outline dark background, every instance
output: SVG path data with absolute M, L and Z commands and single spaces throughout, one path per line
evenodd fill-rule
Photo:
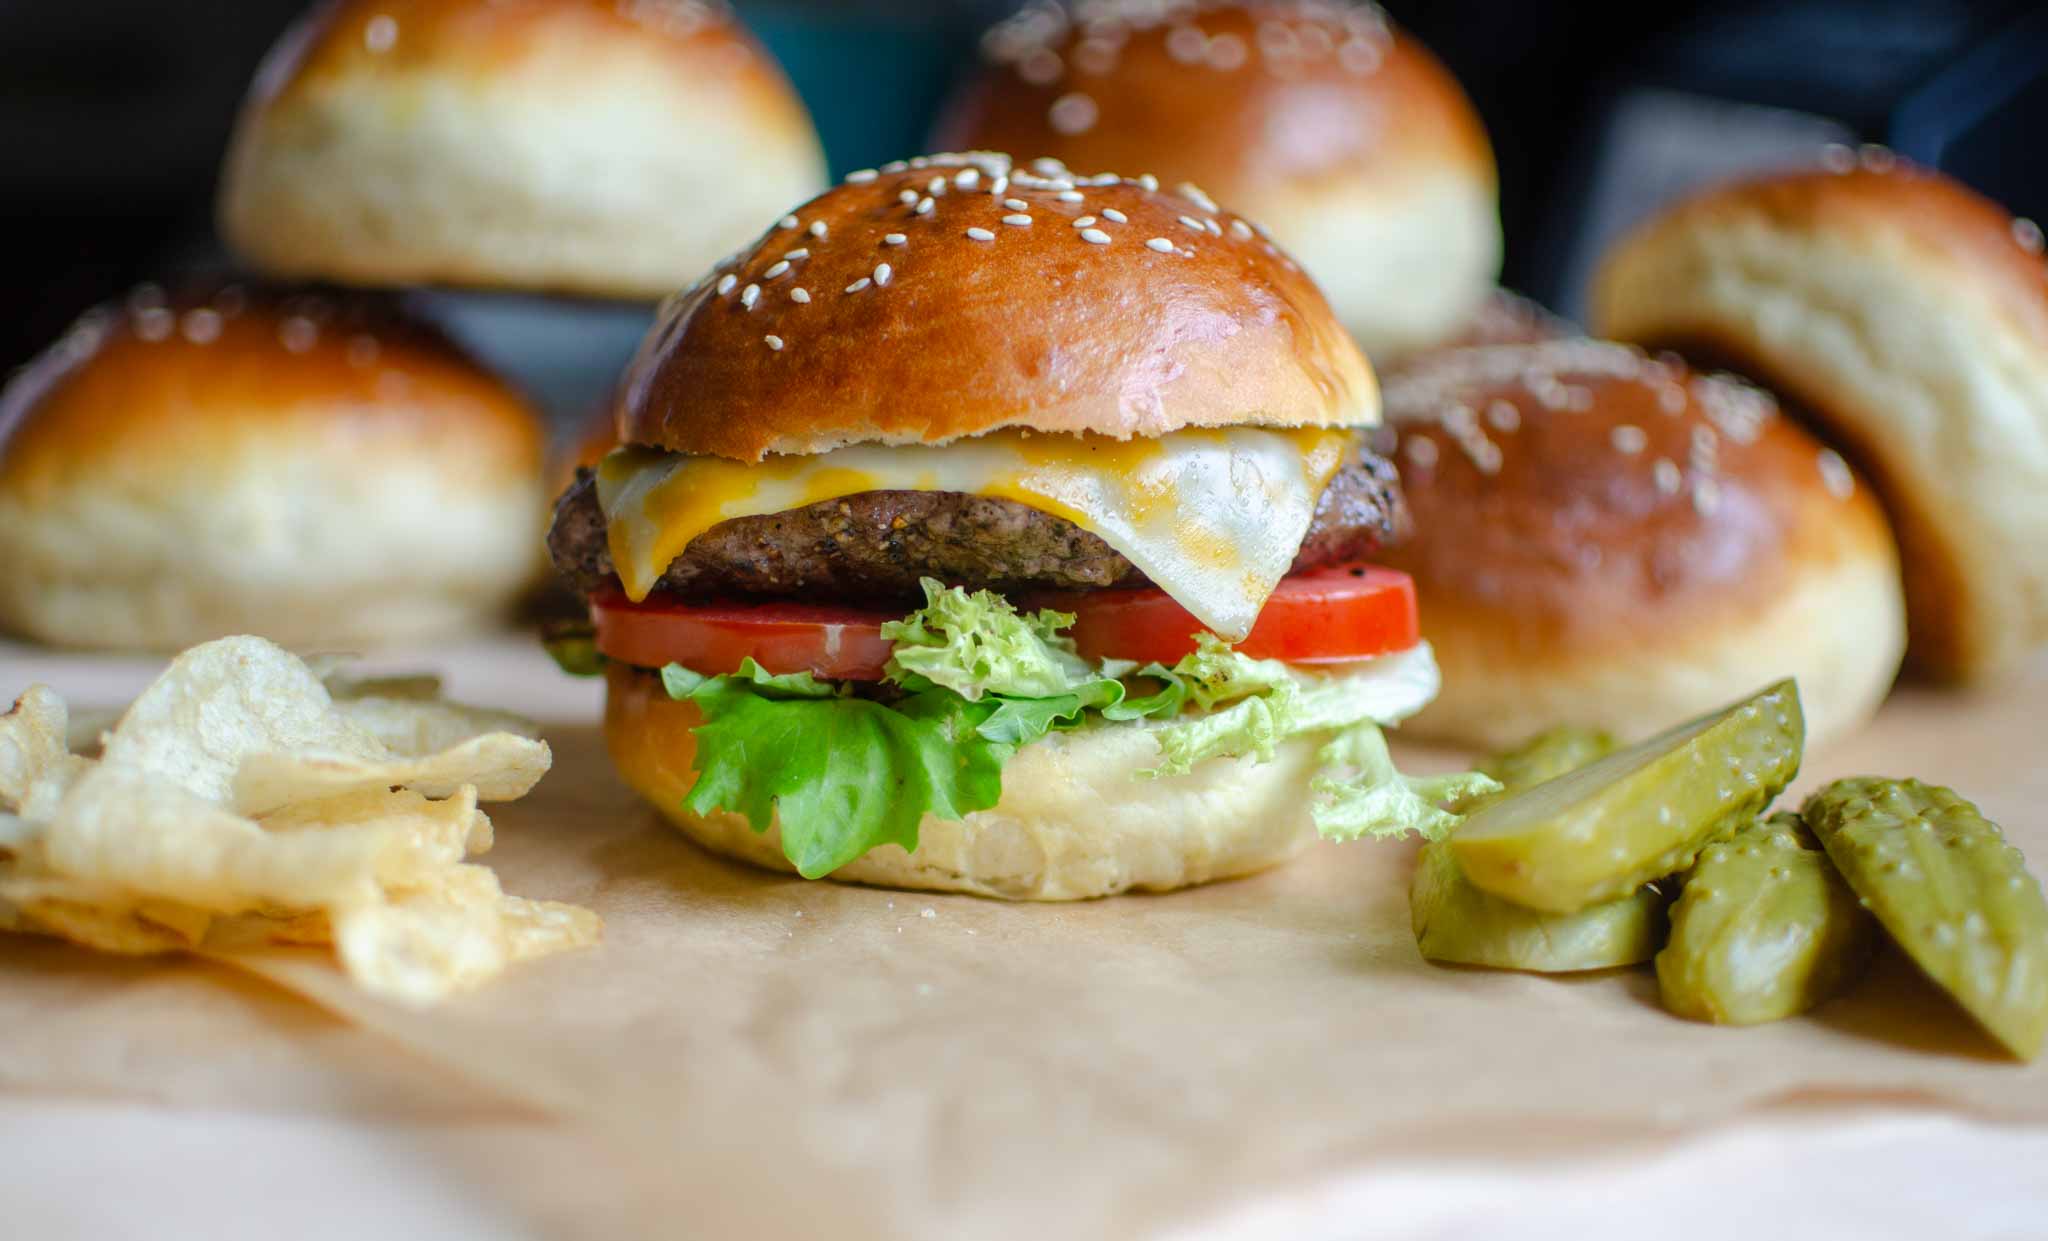
M 1676 188 L 1741 167 L 1807 160 L 1822 140 L 1878 141 L 1953 172 L 2022 214 L 2048 213 L 2048 3 L 1816 0 L 1615 5 L 1505 0 L 1441 0 L 1385 6 L 1447 62 L 1473 96 L 1493 135 L 1501 166 L 1509 283 L 1571 311 L 1592 245 Z M 240 94 L 264 50 L 303 6 L 302 0 L 0 0 L 0 368 L 12 367 L 57 334 L 79 310 L 135 281 L 211 256 L 210 203 L 216 169 Z M 975 35 L 1006 6 L 991 2 L 881 3 L 741 2 L 740 11 L 780 55 L 817 115 L 836 171 L 915 153 L 935 104 L 956 75 L 972 65 Z

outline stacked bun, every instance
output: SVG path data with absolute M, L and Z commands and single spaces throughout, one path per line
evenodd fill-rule
M 174 649 L 226 634 L 254 632 L 297 647 L 357 647 L 438 636 L 486 624 L 535 576 L 544 511 L 542 424 L 520 396 L 386 296 L 229 286 L 167 294 L 151 286 L 90 314 L 0 394 L 0 600 L 0 626 L 45 642 L 76 647 Z
M 931 144 L 937 149 L 985 148 L 1056 160 L 1071 168 L 1153 174 L 1169 188 L 1185 183 L 1261 223 L 1304 264 L 1376 364 L 1459 335 L 1493 290 L 1502 257 L 1495 165 L 1483 126 L 1458 84 L 1431 54 L 1372 5 L 1301 0 L 1213 0 L 1168 6 L 1134 1 L 1076 6 L 1035 3 L 985 37 L 988 65 L 951 103 Z
M 1969 682 L 1995 681 L 2048 638 L 2048 270 L 2039 229 L 1953 182 L 1874 149 L 1858 158 L 1843 150 L 1822 170 L 1733 183 L 1687 200 L 1649 222 L 1605 257 L 1594 291 L 1594 324 L 1603 333 L 1731 367 L 1778 392 L 1868 475 L 1884 499 L 1903 552 L 1914 664 L 1940 679 Z
M 720 4 L 691 0 L 342 0 L 318 10 L 278 44 L 258 75 L 233 139 L 219 202 L 222 232 L 252 263 L 273 274 L 376 285 L 431 283 L 567 292 L 653 301 L 674 291 L 754 234 L 759 221 L 814 193 L 825 177 L 822 153 L 808 114 L 772 59 Z

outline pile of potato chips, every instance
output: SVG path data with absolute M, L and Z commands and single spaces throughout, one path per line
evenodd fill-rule
M 446 703 L 432 678 L 349 681 L 333 671 L 325 682 L 307 663 L 261 638 L 239 637 L 208 643 L 181 654 L 101 738 L 95 758 L 73 752 L 66 704 L 46 687 L 31 687 L 0 720 L 0 928 L 47 933 L 111 953 L 230 952 L 259 944 L 331 944 L 343 968 L 363 987 L 390 998 L 421 1005 L 492 978 L 513 962 L 596 942 L 600 920 L 585 908 L 506 895 L 492 870 L 463 860 L 492 847 L 492 825 L 477 803 L 518 799 L 548 771 L 551 752 L 519 718 Z

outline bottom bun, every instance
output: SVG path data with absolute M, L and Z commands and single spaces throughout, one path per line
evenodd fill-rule
M 1282 743 L 1271 762 L 1218 758 L 1188 774 L 1149 780 L 1134 775 L 1159 757 L 1147 724 L 1104 724 L 1049 736 L 1020 750 L 1003 769 L 1004 794 L 995 806 L 957 821 L 925 816 L 915 853 L 887 844 L 832 873 L 832 879 L 894 888 L 959 892 L 1015 900 L 1080 900 L 1132 890 L 1165 891 L 1264 870 L 1295 856 L 1317 837 L 1309 813 L 1308 787 L 1325 734 L 1305 734 Z M 690 838 L 716 852 L 770 869 L 794 871 L 781 849 L 777 824 L 757 834 L 741 815 L 722 812 L 699 816 L 681 808 L 693 780 L 694 735 L 702 716 L 693 704 L 668 699 L 655 676 L 617 663 L 609 667 L 606 736 L 612 758 L 626 781 Z

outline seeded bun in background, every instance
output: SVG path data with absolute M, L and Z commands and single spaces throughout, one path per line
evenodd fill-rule
M 1605 256 L 1592 293 L 1594 326 L 1606 335 L 1681 352 L 1737 371 L 1775 390 L 1868 475 L 1890 512 L 1903 555 L 1913 664 L 1938 679 L 1992 682 L 2048 639 L 2048 274 L 2040 230 L 1941 175 L 1906 166 L 1878 148 L 1858 157 L 1840 148 L 1825 170 L 1733 183 L 1686 200 L 1648 223 Z
M 761 219 L 814 192 L 825 182 L 823 156 L 809 115 L 772 59 L 716 0 L 338 0 L 318 9 L 273 48 L 244 105 L 225 168 L 219 211 L 223 235 L 249 261 L 271 274 L 374 285 L 429 283 L 552 291 L 652 300 L 673 292 L 752 234 Z
M 860 173 L 797 210 L 666 306 L 626 378 L 620 418 L 625 442 L 755 462 L 768 453 L 815 453 L 848 443 L 936 444 L 1006 428 L 1131 438 L 1202 426 L 1364 426 L 1378 421 L 1378 395 L 1372 371 L 1311 279 L 1232 211 L 1130 179 L 1032 173 L 996 154 L 935 155 Z
M 1779 413 L 1766 393 L 1619 345 L 1580 340 L 1443 353 L 1388 381 L 1386 410 L 1416 533 L 1382 559 L 1414 575 L 1424 622 L 1443 669 L 1443 694 L 1404 728 L 1405 734 L 1496 750 L 1560 722 L 1591 725 L 1635 738 L 1722 703 L 1741 689 L 1796 675 L 1811 737 L 1820 745 L 1855 728 L 1876 708 L 1895 676 L 1903 645 L 1903 609 L 1895 548 L 1876 500 L 1841 459 Z
M 985 68 L 951 101 L 935 133 L 934 147 L 1007 149 L 1021 159 L 1051 156 L 1074 168 L 1155 174 L 1169 187 L 1188 181 L 1264 226 L 1306 266 L 1377 365 L 1455 335 L 1493 289 L 1502 259 L 1495 166 L 1483 125 L 1457 83 L 1424 47 L 1392 27 L 1378 7 L 1335 0 L 1255 0 L 1164 5 L 1154 3 L 1032 4 L 984 36 Z
M 226 634 L 255 633 L 294 647 L 356 648 L 447 634 L 489 622 L 535 577 L 544 515 L 542 427 L 523 399 L 385 297 L 225 287 L 172 294 L 145 285 L 125 301 L 93 311 L 0 393 L 0 629 L 57 645 L 117 649 L 173 650 Z

